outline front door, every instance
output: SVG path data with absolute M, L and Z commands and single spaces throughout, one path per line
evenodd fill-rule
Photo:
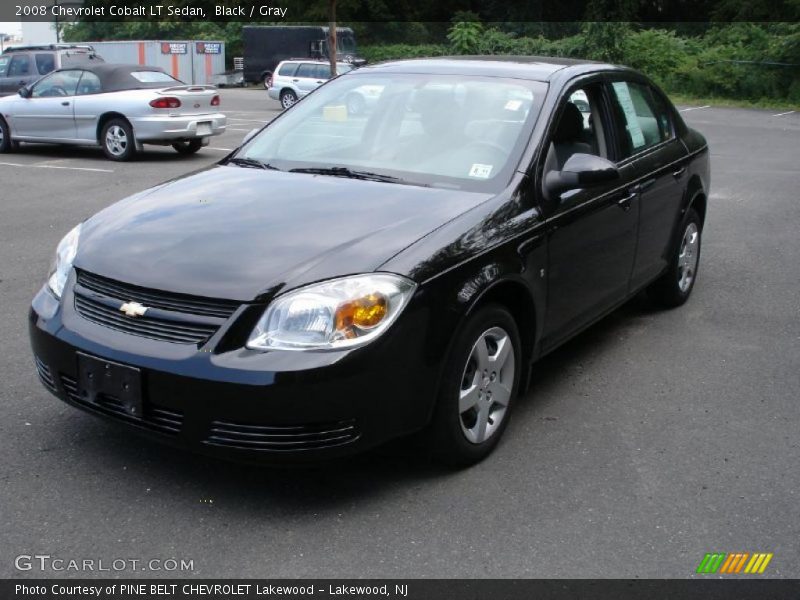
M 76 136 L 74 116 L 74 101 L 77 85 L 81 74 L 80 70 L 55 71 L 37 82 L 32 88 L 30 97 L 22 99 L 16 104 L 15 111 L 11 118 L 16 136 L 27 139 L 58 140 L 74 140 Z
M 636 236 L 639 206 L 638 192 L 630 187 L 628 175 L 623 172 L 620 179 L 603 185 L 571 191 L 553 199 L 543 190 L 543 209 L 547 218 L 548 276 L 547 304 L 542 346 L 545 351 L 601 315 L 626 297 L 636 249 Z M 609 158 L 613 155 L 611 129 L 613 125 L 606 92 L 601 81 L 571 89 L 562 99 L 543 159 L 542 180 L 550 169 L 560 170 L 571 155 L 578 153 L 589 153 Z

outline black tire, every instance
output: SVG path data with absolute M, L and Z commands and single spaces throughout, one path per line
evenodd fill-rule
M 184 155 L 188 155 L 193 154 L 197 152 L 201 149 L 203 144 L 201 139 L 190 139 L 192 140 L 180 141 L 172 144 L 172 147 L 179 153 Z
M 4 119 L 0 118 L 0 153 L 7 153 L 16 150 L 18 147 L 18 143 L 11 139 L 9 127 Z
M 107 158 L 114 161 L 126 161 L 130 160 L 135 156 L 136 150 L 136 146 L 132 128 L 126 120 L 122 119 L 111 119 L 104 125 L 101 133 L 100 142 L 104 153 Z M 115 143 L 110 135 L 117 138 Z
M 366 102 L 364 98 L 361 94 L 357 93 L 351 93 L 347 98 L 347 108 L 348 114 L 353 115 L 359 115 L 363 113 L 366 107 Z
M 432 421 L 425 437 L 433 456 L 442 463 L 456 467 L 465 467 L 479 462 L 491 453 L 498 443 L 508 423 L 512 407 L 519 388 L 520 374 L 523 364 L 519 334 L 515 320 L 505 307 L 495 304 L 489 304 L 479 309 L 464 325 L 456 335 L 445 369 L 440 392 Z M 476 375 L 471 366 L 474 357 L 473 350 L 486 334 L 498 330 L 505 332 L 511 344 L 509 349 L 513 356 L 512 371 L 504 382 L 498 374 L 496 384 L 488 383 L 485 373 L 481 383 L 476 383 Z M 464 420 L 474 413 L 476 424 L 479 418 L 477 409 L 481 402 L 491 403 L 491 386 L 502 384 L 511 387 L 505 409 L 494 429 L 483 441 L 478 442 L 468 439 L 468 433 L 464 430 L 471 424 Z M 462 413 L 459 404 L 462 393 L 481 385 L 480 391 L 487 390 L 474 408 Z M 492 419 L 490 411 L 488 423 Z
M 262 76 L 262 84 L 265 90 L 267 90 L 270 88 L 270 84 L 271 74 L 267 73 Z
M 287 109 L 294 105 L 298 100 L 297 96 L 294 91 L 290 89 L 285 89 L 280 94 L 280 101 L 283 109 Z
M 650 299 L 661 306 L 669 308 L 680 306 L 686 302 L 690 296 L 697 278 L 701 248 L 702 228 L 702 223 L 698 214 L 694 209 L 689 209 L 676 233 L 669 266 L 663 275 L 648 287 L 647 292 Z M 691 236 L 693 231 L 696 236 L 696 242 L 688 242 L 687 236 Z M 689 281 L 683 278 L 688 274 L 687 267 L 692 272 Z

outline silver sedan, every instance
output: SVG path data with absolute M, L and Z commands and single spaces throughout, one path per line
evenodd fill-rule
M 54 71 L 30 86 L 21 88 L 17 95 L 0 98 L 0 153 L 12 151 L 22 142 L 38 142 L 83 145 L 100 145 L 108 159 L 119 161 L 129 160 L 147 144 L 170 145 L 180 153 L 191 154 L 208 144 L 209 138 L 224 132 L 226 128 L 226 116 L 220 112 L 220 97 L 215 86 L 186 85 L 156 67 L 104 63 Z

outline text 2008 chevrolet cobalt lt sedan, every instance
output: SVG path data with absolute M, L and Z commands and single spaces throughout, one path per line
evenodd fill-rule
M 516 398 L 527 387 L 534 361 L 645 288 L 663 306 L 685 303 L 695 284 L 709 184 L 708 150 L 703 136 L 688 128 L 664 94 L 645 77 L 629 69 L 608 65 L 533 58 L 512 60 L 436 59 L 389 63 L 360 69 L 330 81 L 280 116 L 215 167 L 147 190 L 106 208 L 69 232 L 59 244 L 50 277 L 33 301 L 29 332 L 43 385 L 67 403 L 187 447 L 237 458 L 291 461 L 350 453 L 421 430 L 436 455 L 450 463 L 468 464 L 484 458 L 500 440 Z M 365 87 L 379 91 L 376 101 L 355 116 L 347 110 L 347 97 Z

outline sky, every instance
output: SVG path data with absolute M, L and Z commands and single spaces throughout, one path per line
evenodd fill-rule
M 14 22 L 0 22 L 0 32 L 8 34 L 21 34 L 21 23 L 18 21 Z

